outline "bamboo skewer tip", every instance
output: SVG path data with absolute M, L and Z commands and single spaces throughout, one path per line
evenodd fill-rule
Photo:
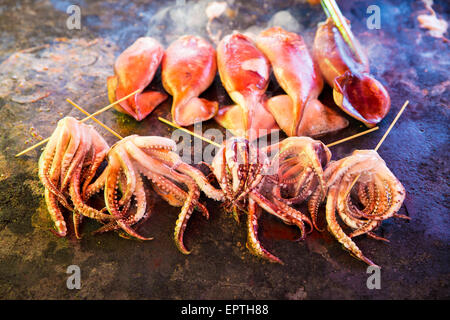
M 124 138 L 112 129 L 94 117 L 89 118 L 92 119 L 94 121 L 109 132 L 121 140 Z M 65 100 L 68 102 L 83 113 L 89 117 L 92 115 L 74 102 L 68 98 Z
M 193 136 L 198 138 L 208 143 L 220 148 L 221 146 L 220 144 L 202 136 L 195 133 L 185 128 L 181 127 L 170 121 L 161 117 L 158 117 L 158 120 L 177 129 L 181 130 L 192 135 Z
M 387 130 L 374 149 L 376 152 L 380 148 L 382 144 L 400 117 L 405 109 L 408 105 L 409 104 L 409 100 L 406 100 L 405 102 Z
M 398 120 L 409 103 L 409 100 L 406 100 L 394 119 L 388 128 L 383 136 L 378 143 L 374 150 L 375 151 L 377 152 L 388 135 Z M 348 192 L 350 192 L 356 183 L 359 178 L 360 178 L 361 174 L 357 175 L 359 176 L 356 176 L 351 185 Z
M 115 105 L 142 91 L 142 89 L 137 89 L 137 90 L 120 99 L 113 102 L 101 109 L 100 109 L 87 117 L 81 120 L 80 121 L 80 122 L 84 122 L 111 108 Z M 18 157 L 44 144 L 49 141 L 50 138 L 46 138 L 38 143 L 16 154 L 15 157 Z M 113 129 L 109 129 L 111 130 L 110 132 L 112 133 Z M 68 101 L 71 99 L 65 99 Z

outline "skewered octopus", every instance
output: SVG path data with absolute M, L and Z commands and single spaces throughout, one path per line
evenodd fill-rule
M 67 227 L 59 203 L 72 212 L 76 237 L 79 237 L 78 228 L 83 216 L 102 221 L 111 220 L 111 216 L 89 206 L 86 202 L 88 198 L 87 191 L 88 186 L 95 176 L 97 170 L 103 161 L 108 151 L 109 147 L 107 143 L 93 127 L 82 123 L 71 117 L 66 117 L 59 121 L 56 129 L 53 133 L 39 160 L 39 177 L 45 188 L 45 199 L 49 213 L 54 223 L 56 231 L 53 231 L 59 236 L 67 236 Z M 69 194 L 73 204 L 72 206 L 69 201 Z
M 305 223 L 312 229 L 318 229 L 317 220 L 319 205 L 326 199 L 326 221 L 329 231 L 351 254 L 370 265 L 374 265 L 353 242 L 352 238 L 364 234 L 379 240 L 389 241 L 373 233 L 384 220 L 393 217 L 410 219 L 398 213 L 405 197 L 405 191 L 402 185 L 389 169 L 375 150 L 357 150 L 350 156 L 330 163 L 331 154 L 327 147 L 319 141 L 306 137 L 291 137 L 263 149 L 258 149 L 246 139 L 237 137 L 227 140 L 217 153 L 210 167 L 220 186 L 217 190 L 202 172 L 182 161 L 175 151 L 176 145 L 172 139 L 154 136 L 143 137 L 134 135 L 125 138 L 110 148 L 96 130 L 70 117 L 66 117 L 59 122 L 39 160 L 39 177 L 45 187 L 45 200 L 58 236 L 65 236 L 68 230 L 59 204 L 73 212 L 75 234 L 79 238 L 78 228 L 83 215 L 106 224 L 97 232 L 103 232 L 120 228 L 137 239 L 150 240 L 134 230 L 133 226 L 149 217 L 146 193 L 141 174 L 148 178 L 156 192 L 171 205 L 182 207 L 177 220 L 174 234 L 176 245 L 183 254 L 190 254 L 183 242 L 184 231 L 194 209 L 198 210 L 206 217 L 210 216 L 207 210 L 199 201 L 200 190 L 210 198 L 223 202 L 226 210 L 233 213 L 238 220 L 238 212 L 247 212 L 247 247 L 254 254 L 273 262 L 283 263 L 263 247 L 258 238 L 258 219 L 263 209 L 288 224 L 298 226 L 303 240 L 306 235 Z M 104 191 L 107 214 L 90 206 L 86 201 L 103 187 Z M 289 205 L 307 201 L 311 219 Z M 108 165 L 93 183 L 96 173 L 107 155 Z M 347 235 L 338 221 L 336 211 L 344 224 L 354 232 Z M 277 154 L 270 162 L 268 152 Z M 131 212 L 132 203 L 136 203 L 136 210 Z
M 208 42 L 202 38 L 197 36 L 182 36 L 171 44 L 166 51 L 162 63 L 162 82 L 165 90 L 173 96 L 172 110 L 171 110 L 173 122 L 181 126 L 188 126 L 198 122 L 208 120 L 215 116 L 218 110 L 218 102 L 214 101 L 210 101 L 197 97 L 211 85 L 217 72 L 216 55 L 215 49 Z
M 291 225 L 296 225 L 301 230 L 303 240 L 306 235 L 305 221 L 312 229 L 312 224 L 309 218 L 302 213 L 292 208 L 284 202 L 264 191 L 266 176 L 269 165 L 269 160 L 265 153 L 250 144 L 248 140 L 240 137 L 233 137 L 225 142 L 214 158 L 212 163 L 211 168 L 225 196 L 225 207 L 227 211 L 232 211 L 236 218 L 238 211 L 243 211 L 247 213 L 247 248 L 254 254 L 273 262 L 282 263 L 280 259 L 273 255 L 262 246 L 258 239 L 258 219 L 261 213 L 261 208 L 280 219 L 285 223 Z
M 333 95 L 335 103 L 345 112 L 354 118 L 362 122 L 369 127 L 373 127 L 385 117 L 390 108 L 390 97 L 383 85 L 370 74 L 369 62 L 358 41 L 354 38 L 354 44 L 356 52 L 352 52 L 345 42 L 342 36 L 330 17 L 325 22 L 321 24 L 317 30 L 314 42 L 313 53 L 315 59 L 318 63 L 321 71 L 328 84 L 333 88 Z
M 314 227 L 319 230 L 317 219 L 320 204 L 324 201 L 326 194 L 326 186 L 323 169 L 329 162 L 331 158 L 331 152 L 322 142 L 308 137 L 290 137 L 278 143 L 264 148 L 266 152 L 277 152 L 271 162 L 272 169 L 275 174 L 276 183 L 273 189 L 273 193 L 277 199 L 289 205 L 294 204 L 298 204 L 308 200 L 308 209 L 311 216 Z
M 87 191 L 89 195 L 98 191 L 104 186 L 104 192 L 106 207 L 115 220 L 101 228 L 98 232 L 103 232 L 115 229 L 121 228 L 130 235 L 142 240 L 148 240 L 152 239 L 141 236 L 131 226 L 149 217 L 146 208 L 146 192 L 141 178 L 141 174 L 147 177 L 156 192 L 172 206 L 181 206 L 182 208 L 177 220 L 174 234 L 177 247 L 184 255 L 189 253 L 183 243 L 183 234 L 194 208 L 202 212 L 204 216 L 208 218 L 208 211 L 198 200 L 201 189 L 211 198 L 218 200 L 223 200 L 223 193 L 209 184 L 202 172 L 183 162 L 175 151 L 176 145 L 174 141 L 170 139 L 156 136 L 145 136 L 131 135 L 113 145 L 108 153 L 108 165 L 96 182 L 89 187 Z M 134 196 L 136 202 L 137 210 L 133 215 L 128 212 Z
M 351 254 L 370 265 L 376 265 L 366 257 L 353 241 L 352 238 L 364 234 L 376 239 L 388 241 L 372 233 L 376 228 L 380 226 L 383 220 L 393 217 L 408 219 L 410 218 L 397 213 L 405 198 L 405 191 L 403 186 L 388 168 L 382 158 L 373 150 L 357 150 L 347 157 L 330 163 L 325 171 L 325 178 L 327 182 L 326 218 L 329 231 Z M 354 231 L 348 236 L 339 224 L 336 215 L 336 210 L 344 223 Z
M 111 103 L 128 95 L 139 89 L 141 91 L 115 106 L 119 112 L 128 114 L 140 121 L 153 111 L 157 106 L 167 99 L 167 94 L 163 92 L 149 90 L 143 91 L 152 81 L 164 55 L 164 49 L 158 41 L 150 37 L 142 37 L 137 39 L 134 43 L 119 55 L 114 64 L 114 71 L 115 75 L 107 78 L 108 97 Z

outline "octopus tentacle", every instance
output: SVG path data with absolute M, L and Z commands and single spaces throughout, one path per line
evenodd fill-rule
M 58 205 L 58 202 L 55 195 L 47 188 L 46 188 L 44 192 L 46 204 L 55 227 L 57 235 L 62 237 L 66 236 L 67 232 L 67 227 L 60 209 Z
M 81 236 L 79 231 L 83 216 L 76 210 L 74 210 L 73 215 L 73 220 L 74 232 L 77 239 L 81 239 Z
M 118 177 L 120 165 L 120 162 L 115 155 L 109 158 L 111 167 L 109 174 L 106 178 L 105 187 L 105 201 L 108 211 L 113 215 L 116 220 L 116 223 L 126 232 L 130 235 L 136 238 L 143 240 L 151 240 L 154 238 L 147 238 L 140 235 L 127 224 L 124 220 L 123 214 L 120 212 L 117 197 L 118 181 Z
M 205 176 L 201 171 L 183 162 L 179 156 L 175 153 L 171 152 L 166 152 L 158 150 L 150 149 L 149 152 L 152 155 L 169 164 L 173 168 L 180 172 L 185 174 L 192 178 L 197 184 L 200 188 L 208 197 L 217 201 L 224 201 L 225 199 L 224 193 L 219 189 L 217 189 L 209 183 L 208 179 Z
M 141 149 L 143 148 L 147 148 L 151 150 L 162 150 L 175 151 L 176 149 L 176 142 L 168 138 L 157 136 L 141 136 L 133 135 L 135 136 L 131 136 L 133 142 L 137 147 Z
M 381 237 L 377 235 L 372 232 L 367 232 L 367 235 L 376 240 L 377 240 L 383 241 L 388 243 L 391 241 L 383 237 Z
M 77 168 L 82 168 L 83 162 L 89 149 L 91 146 L 91 135 L 86 134 L 85 130 L 80 130 L 79 135 L 79 139 L 77 151 L 75 153 L 70 164 L 67 169 L 66 174 L 63 179 L 61 185 L 61 190 L 65 190 L 68 185 L 70 181 L 72 176 Z
M 354 256 L 370 265 L 377 266 L 372 261 L 365 257 L 361 250 L 357 246 L 351 239 L 349 236 L 347 236 L 338 223 L 335 215 L 336 205 L 334 201 L 330 200 L 337 196 L 337 192 L 336 188 L 330 188 L 328 195 L 328 200 L 326 204 L 326 217 L 328 228 L 335 238 L 343 245 L 345 249 L 349 250 Z
M 106 178 L 109 174 L 109 170 L 107 169 L 110 167 L 106 167 L 97 179 L 92 183 L 87 186 L 85 192 L 83 196 L 86 199 L 88 199 L 98 192 L 105 186 Z
M 269 252 L 263 247 L 258 239 L 258 219 L 260 215 L 260 209 L 257 204 L 252 198 L 249 201 L 247 217 L 247 243 L 246 245 L 250 252 L 257 256 L 261 257 L 270 261 L 271 262 L 283 264 L 283 263 L 280 259 L 273 255 Z
M 324 195 L 320 189 L 316 189 L 311 196 L 309 201 L 308 202 L 308 210 L 311 216 L 312 221 L 314 228 L 320 232 L 324 232 L 324 228 L 319 228 L 318 225 L 318 213 L 320 205 L 323 201 L 324 199 Z
M 249 195 L 256 203 L 266 211 L 271 214 L 277 217 L 287 224 L 295 225 L 300 229 L 301 233 L 301 239 L 305 238 L 306 232 L 305 227 L 302 219 L 305 218 L 305 221 L 310 221 L 307 217 L 296 210 L 286 205 L 283 206 L 282 202 L 277 203 L 276 205 L 270 201 L 258 192 L 252 191 Z
M 105 159 L 109 150 L 109 147 L 107 143 L 99 133 L 94 129 L 90 126 L 90 134 L 94 137 L 92 138 L 93 146 L 93 152 L 94 158 L 91 165 L 90 165 L 85 177 L 84 182 L 82 189 L 82 194 L 85 198 L 87 194 L 87 190 L 90 185 L 92 180 L 93 180 L 98 169 Z
M 313 223 L 311 221 L 307 216 L 298 210 L 295 209 L 276 199 L 274 199 L 274 201 L 277 205 L 279 207 L 283 210 L 285 210 L 289 215 L 289 216 L 294 218 L 294 220 L 301 220 L 302 222 L 303 227 L 301 230 L 302 231 L 302 235 L 300 239 L 298 240 L 304 240 L 306 236 L 307 233 L 311 233 L 314 229 Z M 305 232 L 304 224 L 303 222 L 305 222 L 308 224 L 309 228 L 308 232 Z
M 116 151 L 118 158 L 120 162 L 122 171 L 126 179 L 126 183 L 123 187 L 125 188 L 122 190 L 122 197 L 119 202 L 120 206 L 125 204 L 125 203 L 129 202 L 135 190 L 136 186 L 136 173 L 133 166 L 132 162 L 129 158 L 125 152 L 124 153 L 119 147 Z
M 371 220 L 362 225 L 361 227 L 349 234 L 350 239 L 351 238 L 359 236 L 364 234 L 369 233 L 379 227 L 381 223 L 380 222 L 375 220 Z
M 112 215 L 105 214 L 85 204 L 82 197 L 80 193 L 80 179 L 81 168 L 77 168 L 76 172 L 72 177 L 69 189 L 70 195 L 75 207 L 75 209 L 78 213 L 90 218 L 98 220 L 104 220 L 109 221 L 113 219 Z
M 54 182 L 50 179 L 49 170 L 51 161 L 53 160 L 53 156 L 54 150 L 52 146 L 48 149 L 46 148 L 40 157 L 39 162 L 39 177 L 45 188 L 49 190 L 52 194 L 56 196 L 58 200 L 63 206 L 72 211 L 73 209 L 69 204 L 66 198 L 59 189 L 55 186 Z M 50 139 L 49 143 L 52 141 Z
M 49 170 L 51 180 L 59 186 L 59 180 L 61 169 L 61 164 L 65 150 L 70 139 L 70 134 L 69 130 L 65 130 L 64 123 L 65 125 L 65 120 L 63 119 L 58 122 L 58 127 L 52 135 L 52 139 L 53 137 L 57 140 L 55 148 L 53 151 L 54 153 L 51 165 L 50 172 Z
M 146 196 L 142 180 L 138 174 L 137 176 L 136 185 L 136 189 L 134 193 L 136 200 L 136 207 L 137 207 L 135 215 L 131 215 L 124 219 L 124 223 L 131 226 L 149 217 L 146 210 L 147 208 Z M 96 230 L 93 234 L 102 233 L 119 229 L 121 227 L 115 221 L 108 223 Z M 131 201 L 127 203 L 127 207 L 130 205 Z
M 187 197 L 176 222 L 175 233 L 174 231 L 174 236 L 178 249 L 184 254 L 190 254 L 190 252 L 185 246 L 183 240 L 184 232 L 188 221 L 195 207 L 195 203 L 196 203 L 200 195 L 200 191 L 196 184 L 193 181 L 191 182 L 186 181 L 189 189 Z
M 147 174 L 147 178 L 151 180 L 153 188 L 156 192 L 159 195 L 167 202 L 172 206 L 178 207 L 182 206 L 187 196 L 186 192 L 174 184 L 174 183 L 167 179 L 156 175 Z
M 209 183 L 208 179 L 204 175 L 201 171 L 185 163 L 181 162 L 176 166 L 176 170 L 181 172 L 185 174 L 191 178 L 196 182 L 199 187 L 208 197 L 217 201 L 225 201 L 225 196 L 222 190 L 217 189 Z
M 104 225 L 91 233 L 93 235 L 104 233 L 111 231 L 112 231 L 116 230 L 120 228 L 116 222 L 114 221 L 113 221 Z
M 132 215 L 126 219 L 126 223 L 130 225 L 132 225 L 140 221 L 143 219 L 146 213 L 147 205 L 146 196 L 144 186 L 141 178 L 138 174 L 136 177 L 136 187 L 134 193 L 134 194 L 136 201 L 136 214 Z
M 65 177 L 67 177 L 67 172 L 78 149 L 80 142 L 80 134 L 84 130 L 79 130 L 76 125 L 76 120 L 73 118 L 66 118 L 67 120 L 66 122 L 67 130 L 71 133 L 70 138 L 63 156 L 61 163 L 60 184 L 64 186 L 64 182 L 66 179 L 66 183 L 69 179 Z
M 171 205 L 177 207 L 181 207 L 185 202 L 187 197 L 187 193 L 172 182 L 170 180 L 163 177 L 154 175 L 151 179 L 154 183 L 153 182 L 153 187 L 158 194 L 166 201 Z M 207 220 L 209 217 L 209 213 L 207 209 L 204 205 L 197 201 L 196 205 L 196 209 L 198 209 Z M 156 181 L 165 181 L 162 183 Z

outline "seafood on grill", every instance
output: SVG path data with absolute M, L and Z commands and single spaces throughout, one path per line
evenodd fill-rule
M 71 117 L 65 117 L 59 121 L 57 127 L 51 136 L 49 141 L 41 155 L 39 162 L 39 177 L 45 188 L 45 199 L 49 213 L 54 223 L 57 235 L 66 236 L 67 228 L 60 204 L 72 212 L 75 232 L 79 238 L 78 227 L 83 216 L 102 221 L 111 221 L 111 216 L 93 208 L 86 203 L 89 198 L 87 194 L 88 186 L 94 178 L 97 170 L 105 158 L 109 148 L 108 144 L 93 127 L 82 123 Z
M 390 108 L 390 98 L 388 93 L 384 86 L 370 74 L 369 62 L 358 41 L 354 38 L 354 53 L 348 45 L 347 45 L 338 29 L 330 17 L 326 21 L 320 24 L 315 36 L 313 48 L 313 55 L 319 66 L 321 72 L 328 83 L 333 89 L 333 95 L 335 103 L 345 112 L 354 118 L 362 122 L 369 127 L 373 127 L 385 117 Z
M 214 80 L 217 71 L 216 56 L 215 49 L 207 41 L 200 37 L 196 36 L 187 35 L 181 37 L 172 43 L 166 50 L 162 63 L 162 82 L 166 91 L 173 96 L 172 110 L 171 110 L 173 122 L 181 126 L 188 126 L 197 122 L 209 120 L 216 115 L 218 108 L 218 102 L 214 101 L 210 101 L 197 97 L 210 86 Z
M 108 77 L 107 81 L 108 95 L 110 102 L 112 103 L 138 90 L 141 90 L 136 94 L 116 105 L 115 108 L 119 111 L 127 114 L 140 121 L 153 111 L 157 106 L 167 99 L 167 94 L 163 92 L 150 90 L 143 91 L 152 81 L 164 55 L 164 49 L 158 41 L 150 37 L 142 37 L 137 39 L 134 43 L 119 55 L 114 64 L 114 71 L 115 75 Z
M 262 150 L 268 153 L 276 153 L 271 162 L 272 170 L 275 174 L 271 178 L 276 180 L 276 184 L 273 188 L 273 194 L 279 200 L 289 205 L 302 203 L 308 201 L 308 210 L 311 216 L 312 222 L 315 228 L 320 231 L 317 221 L 319 206 L 325 200 L 326 192 L 326 186 L 323 169 L 329 162 L 331 158 L 331 152 L 322 142 L 308 137 L 289 137 L 278 143 L 269 146 Z
M 125 138 L 113 145 L 108 153 L 108 165 L 95 183 L 90 186 L 87 191 L 90 196 L 104 187 L 105 205 L 115 220 L 99 229 L 98 232 L 104 232 L 120 228 L 133 237 L 143 240 L 151 239 L 142 236 L 133 229 L 133 225 L 147 218 L 150 214 L 146 209 L 146 193 L 141 176 L 145 176 L 152 184 L 155 191 L 172 206 L 181 206 L 182 208 L 177 220 L 174 234 L 176 244 L 180 251 L 185 254 L 189 253 L 183 242 L 184 231 L 195 207 L 205 216 L 209 216 L 206 208 L 198 201 L 201 190 L 212 199 L 219 200 L 224 200 L 222 191 L 214 188 L 199 170 L 183 162 L 179 156 L 174 152 L 176 145 L 173 140 L 157 136 L 143 136 L 133 135 Z M 132 215 L 129 211 L 134 198 L 137 209 Z
M 270 165 L 267 155 L 250 143 L 247 139 L 240 137 L 233 137 L 225 142 L 216 154 L 211 165 L 211 169 L 220 186 L 223 191 L 225 198 L 224 208 L 238 217 L 239 212 L 247 212 L 247 248 L 255 255 L 266 259 L 272 262 L 282 263 L 280 259 L 273 255 L 262 246 L 258 238 L 258 219 L 261 214 L 262 209 L 282 220 L 284 223 L 297 226 L 301 232 L 301 239 L 304 239 L 307 234 L 305 224 L 306 222 L 312 230 L 312 224 L 309 218 L 301 212 L 294 209 L 276 197 L 272 196 L 270 192 L 265 192 L 267 170 Z
M 250 38 L 238 32 L 234 33 L 223 38 L 220 42 L 217 48 L 217 61 L 220 78 L 223 85 L 229 95 L 236 105 L 227 106 L 220 109 L 218 115 L 214 118 L 220 125 L 231 131 L 234 135 L 244 137 L 253 140 L 263 135 L 280 130 L 274 118 L 267 108 L 267 99 L 265 94 L 269 81 L 270 64 L 264 55 L 254 44 Z
M 365 234 L 375 239 L 388 241 L 372 232 L 381 225 L 382 221 L 392 217 L 409 218 L 398 213 L 405 198 L 405 190 L 400 182 L 389 169 L 375 150 L 356 150 L 349 156 L 337 161 L 330 162 L 324 173 L 327 186 L 326 213 L 327 226 L 331 234 L 354 256 L 370 265 L 376 265 L 365 256 L 352 239 L 357 236 Z M 353 230 L 348 236 L 344 231 L 337 219 L 336 212 L 345 225 Z
M 324 105 L 317 99 L 323 87 L 323 80 L 316 64 L 313 60 L 303 39 L 300 35 L 285 30 L 279 27 L 273 27 L 259 33 L 255 42 L 257 47 L 261 50 L 270 62 L 278 83 L 287 94 L 270 98 L 268 105 L 269 110 L 282 130 L 289 136 L 319 136 L 342 129 L 348 126 L 348 121 L 332 109 Z

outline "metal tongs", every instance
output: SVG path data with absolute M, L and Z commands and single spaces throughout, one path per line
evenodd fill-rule
M 334 23 L 338 29 L 342 36 L 344 40 L 347 44 L 355 56 L 359 61 L 362 61 L 360 51 L 359 53 L 360 47 L 357 45 L 355 45 L 356 39 L 351 31 L 350 27 L 347 23 L 345 18 L 339 8 L 335 0 L 321 0 L 320 2 L 325 13 L 327 17 L 331 17 Z

